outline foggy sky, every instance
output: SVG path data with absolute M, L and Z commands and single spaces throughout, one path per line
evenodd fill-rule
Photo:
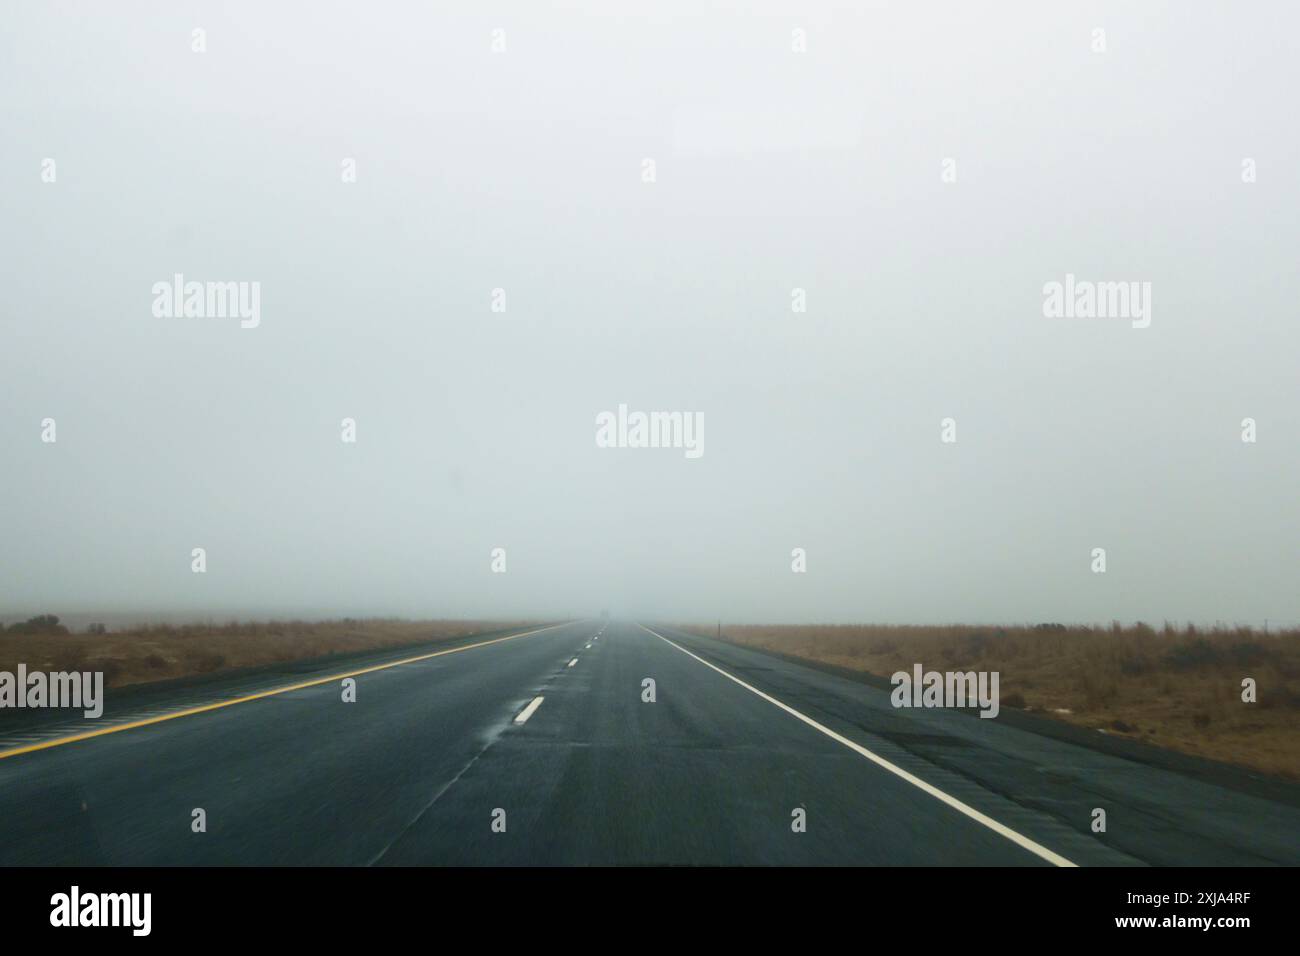
M 0 305 L 0 621 L 40 611 L 447 616 L 633 615 L 662 619 L 781 621 L 1299 621 L 1300 135 L 1293 117 L 1300 13 L 1288 4 L 750 4 L 45 4 L 9 4 L 0 36 L 0 234 L 6 286 Z M 618 407 L 702 413 L 705 454 L 595 446 L 595 415 Z M 155 318 L 151 288 L 178 272 L 190 280 L 260 282 L 261 325 L 242 330 L 237 318 Z M 1152 322 L 1043 317 L 1043 286 L 1070 273 L 1084 280 L 1151 282 Z M 191 574 L 191 548 L 207 549 L 207 574 Z M 942 418 L 957 420 L 957 443 L 940 442 Z M 808 573 L 791 573 L 794 547 L 807 549 Z M 1091 573 L 1092 548 L 1106 548 L 1107 573 Z M 490 572 L 494 547 L 507 549 L 507 573 Z M 342 418 L 357 420 L 356 444 L 340 441 Z M 1257 443 L 1240 441 L 1244 417 L 1258 421 Z M 490 311 L 492 289 L 506 289 L 507 312 Z M 57 443 L 40 441 L 44 418 L 57 420 Z M 806 289 L 807 313 L 791 312 L 793 288 Z M 191 52 L 193 28 L 206 29 L 207 52 Z M 806 29 L 807 53 L 791 52 L 793 29 Z M 1258 182 L 1242 183 L 1243 158 L 1256 160 Z M 356 158 L 357 182 L 340 182 L 346 157 Z M 56 160 L 57 182 L 41 182 L 43 159 Z M 946 157 L 956 159 L 957 182 L 940 181 Z M 504 29 L 506 53 L 492 53 L 492 29 Z

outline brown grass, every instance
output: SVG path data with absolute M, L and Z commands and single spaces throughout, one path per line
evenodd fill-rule
M 886 677 L 920 662 L 927 670 L 998 670 L 1002 705 L 1035 711 L 1072 723 L 1294 779 L 1300 779 L 1300 628 L 1266 634 L 1249 628 L 1182 629 L 1114 625 L 1109 628 L 1054 625 L 1031 627 L 921 626 L 727 626 L 721 631 L 724 639 Z M 1248 676 L 1257 682 L 1257 704 L 1243 703 L 1241 681 Z M 687 628 L 712 637 L 713 625 Z
M 169 625 L 142 626 L 105 634 L 28 634 L 0 633 L 0 670 L 13 672 L 20 661 L 30 670 L 53 671 L 84 670 L 103 671 L 109 688 L 225 670 L 287 662 L 331 654 L 376 650 L 451 639 L 479 632 L 520 625 L 527 622 L 411 621 L 390 619 L 346 620 L 318 622 L 295 621 L 173 626 Z

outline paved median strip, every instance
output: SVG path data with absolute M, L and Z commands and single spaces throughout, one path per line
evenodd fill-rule
M 642 625 L 638 625 L 644 630 L 723 676 L 876 764 L 896 776 L 1037 856 L 1058 867 L 1075 867 L 1075 863 L 991 818 L 958 799 L 926 782 L 882 757 L 720 668 L 669 639 Z
M 71 735 L 42 741 L 38 743 L 0 751 L 0 759 L 8 758 L 193 715 L 209 712 L 240 704 L 325 684 L 460 652 L 526 637 L 566 625 L 556 624 L 519 633 L 401 659 L 381 664 L 269 689 L 231 699 L 183 709 Z

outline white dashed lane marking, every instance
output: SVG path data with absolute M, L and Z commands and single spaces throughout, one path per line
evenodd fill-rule
M 537 696 L 516 716 L 514 722 L 517 724 L 522 724 L 528 720 L 538 708 L 544 700 L 544 696 Z

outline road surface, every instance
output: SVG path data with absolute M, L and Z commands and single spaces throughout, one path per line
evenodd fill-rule
M 111 865 L 765 864 L 770 865 L 1256 865 L 1300 863 L 1300 800 L 1286 784 L 1255 792 L 990 720 L 952 711 L 894 710 L 884 689 L 797 662 L 650 623 L 584 621 L 367 657 L 347 665 L 209 682 L 200 692 L 144 695 L 100 721 L 76 722 L 98 736 L 62 743 L 66 727 L 0 735 L 0 865 Z M 344 702 L 339 675 L 355 672 L 356 701 Z M 1106 833 L 1089 829 L 1097 807 L 1107 811 Z M 206 815 L 206 832 L 193 832 L 196 809 Z

